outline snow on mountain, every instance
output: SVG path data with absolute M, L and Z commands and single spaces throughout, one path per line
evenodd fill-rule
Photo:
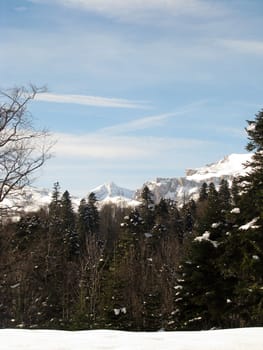
M 90 193 L 93 192 L 95 195 L 100 204 L 100 205 L 111 204 L 116 204 L 122 207 L 132 206 L 136 206 L 140 203 L 134 199 L 135 191 L 124 188 L 117 186 L 115 183 L 111 182 L 110 183 L 104 184 L 93 189 Z
M 190 169 L 186 170 L 186 174 L 187 180 L 191 180 L 200 181 L 204 182 L 205 181 L 215 177 L 229 176 L 233 177 L 235 176 L 244 175 L 247 171 L 244 164 L 251 160 L 252 154 L 231 154 L 218 162 L 204 167 L 198 168 L 194 170 Z
M 218 162 L 199 168 L 186 170 L 186 177 L 168 178 L 158 178 L 153 181 L 149 181 L 145 183 L 153 194 L 155 202 L 159 202 L 161 198 L 176 200 L 180 206 L 186 201 L 190 199 L 197 199 L 200 187 L 205 182 L 209 183 L 213 182 L 217 188 L 223 178 L 227 180 L 231 183 L 234 177 L 245 174 L 248 170 L 244 164 L 251 160 L 252 154 L 231 154 Z M 135 195 L 135 198 L 139 198 L 142 190 L 138 190 Z
M 176 200 L 179 205 L 192 198 L 195 199 L 198 197 L 199 190 L 203 182 L 213 182 L 218 187 L 222 178 L 232 181 L 233 177 L 240 175 L 244 175 L 248 170 L 244 165 L 246 162 L 251 160 L 252 154 L 232 154 L 217 162 L 206 166 L 195 169 L 187 169 L 185 177 L 169 178 L 158 178 L 154 181 L 148 181 L 141 188 L 136 191 L 120 187 L 112 182 L 101 185 L 90 191 L 88 194 L 92 192 L 95 193 L 99 206 L 100 207 L 106 204 L 115 204 L 122 207 L 133 206 L 140 204 L 140 195 L 143 188 L 146 184 L 153 193 L 155 201 L 159 202 L 161 198 Z M 45 189 L 39 189 L 32 187 L 26 187 L 19 196 L 11 196 L 4 201 L 1 206 L 17 208 L 21 211 L 29 212 L 38 210 L 41 207 L 46 206 L 50 203 L 52 195 L 52 191 Z M 71 198 L 75 209 L 77 209 L 81 199 L 73 196 Z
M 8 209 L 8 216 L 13 213 L 17 215 L 22 212 L 34 212 L 40 209 L 40 208 L 47 207 L 51 201 L 52 197 L 52 191 L 47 189 L 39 189 L 35 187 L 30 187 L 28 186 L 23 189 L 21 193 L 14 194 L 11 196 L 9 196 L 2 202 L 0 207 L 2 208 L 4 214 L 4 209 Z M 74 210 L 77 210 L 80 200 L 79 198 L 72 196 L 71 198 Z
M 4 200 L 1 204 L 2 209 L 8 208 L 9 214 L 13 212 L 15 213 L 22 212 L 32 212 L 37 211 L 40 207 L 44 207 L 48 205 L 51 200 L 52 192 L 46 189 L 40 189 L 33 187 L 25 187 L 21 193 L 16 193 L 11 195 L 4 199 Z

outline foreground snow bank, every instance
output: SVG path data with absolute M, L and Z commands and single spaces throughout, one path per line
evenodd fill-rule
M 158 350 L 241 350 L 263 350 L 263 327 L 261 328 L 251 328 L 193 332 L 163 332 L 151 333 L 137 332 L 139 333 L 104 330 L 84 331 L 72 332 L 49 330 L 24 330 L 4 329 L 0 330 L 0 350 L 101 350 L 105 349 L 112 350 Z

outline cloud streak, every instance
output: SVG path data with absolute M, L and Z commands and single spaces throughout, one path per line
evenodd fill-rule
M 169 138 L 146 136 L 142 137 L 130 136 L 102 135 L 99 133 L 79 135 L 59 133 L 55 135 L 57 142 L 53 149 L 56 157 L 88 159 L 113 160 L 117 161 L 122 160 L 131 160 L 154 159 L 168 153 L 185 151 L 190 150 L 195 150 L 199 148 L 208 147 L 212 142 L 202 141 L 197 139 L 175 138 Z
M 207 101 L 204 100 L 190 104 L 187 106 L 181 108 L 174 112 L 167 113 L 163 113 L 158 115 L 150 116 L 133 120 L 125 123 L 122 123 L 101 129 L 99 132 L 102 134 L 122 134 L 128 132 L 136 131 L 141 130 L 158 127 L 164 125 L 169 118 L 185 115 L 196 110 L 198 106 L 204 105 Z
M 123 21 L 142 21 L 144 22 L 151 19 L 157 19 L 167 15 L 172 18 L 184 15 L 195 17 L 217 17 L 225 13 L 224 7 L 209 1 L 199 0 L 165 0 L 167 1 L 159 0 L 149 0 L 145 1 L 137 0 L 89 0 L 28 0 L 34 3 L 55 3 L 58 5 L 96 13 L 103 16 Z
M 224 47 L 233 51 L 240 53 L 250 54 L 255 55 L 263 55 L 263 41 L 247 40 L 223 39 L 225 40 L 220 40 L 219 43 Z
M 142 102 L 132 101 L 124 99 L 112 98 L 101 97 L 97 96 L 79 95 L 69 95 L 61 94 L 45 93 L 41 93 L 36 96 L 35 100 L 39 101 L 59 103 L 66 103 L 83 105 L 99 107 L 120 108 L 136 109 L 137 108 L 149 108 Z
M 176 115 L 176 113 L 168 113 L 164 114 L 137 119 L 131 121 L 126 123 L 122 123 L 109 127 L 104 128 L 100 130 L 100 133 L 111 134 L 116 134 L 141 130 L 163 125 L 167 119 L 171 117 Z

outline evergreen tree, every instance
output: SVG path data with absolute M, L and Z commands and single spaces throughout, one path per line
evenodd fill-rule
M 99 214 L 98 209 L 96 205 L 97 201 L 96 196 L 93 192 L 91 193 L 90 193 L 88 197 L 87 210 L 87 217 L 89 228 L 89 233 L 92 234 L 97 234 L 98 236 L 99 222 Z
M 247 151 L 254 151 L 251 161 L 246 164 L 248 168 L 247 175 L 240 178 L 238 186 L 240 194 L 235 196 L 235 204 L 238 210 L 234 218 L 232 218 L 233 223 L 233 227 L 228 237 L 228 243 L 226 246 L 226 257 L 228 260 L 227 268 L 225 273 L 233 276 L 236 280 L 234 297 L 232 301 L 232 312 L 235 316 L 237 324 L 243 326 L 253 326 L 262 325 L 263 319 L 263 293 L 262 289 L 263 283 L 263 233 L 262 229 L 263 221 L 263 110 L 256 115 L 255 121 L 248 121 L 247 131 L 249 140 L 247 147 Z
M 220 220 L 221 216 L 221 212 L 219 204 L 219 200 L 218 193 L 215 187 L 214 183 L 210 183 L 208 187 L 208 191 L 206 203 L 201 214 L 199 211 L 199 217 L 197 223 L 197 232 L 198 234 L 202 234 L 207 230 L 209 230 L 212 224 L 216 223 Z
M 72 202 L 68 191 L 65 191 L 62 196 L 61 198 L 60 221 L 61 219 L 61 228 L 63 231 L 63 242 L 65 246 L 66 244 L 66 249 L 68 258 L 70 259 L 74 256 L 76 256 L 80 254 L 79 239 L 76 231 L 75 224 L 75 214 L 73 210 Z
M 248 121 L 248 125 L 247 129 L 248 137 L 249 141 L 247 145 L 247 151 L 254 151 L 251 162 L 246 165 L 252 169 L 241 181 L 245 180 L 245 186 L 243 187 L 247 194 L 247 196 L 253 196 L 254 204 L 254 208 L 255 214 L 259 214 L 262 220 L 263 216 L 263 160 L 263 110 L 256 115 L 255 121 Z
M 80 241 L 81 249 L 82 253 L 85 253 L 87 246 L 89 237 L 95 234 L 98 240 L 99 222 L 99 212 L 96 205 L 97 200 L 94 193 L 90 193 L 88 197 L 88 202 L 84 199 L 81 200 L 78 210 L 78 221 L 77 225 L 78 233 Z
M 188 235 L 193 233 L 194 226 L 195 222 L 196 210 L 196 204 L 194 200 L 190 200 L 189 203 L 185 204 L 182 209 L 184 226 L 184 235 Z
M 197 220 L 197 237 L 193 238 L 186 256 L 179 271 L 179 284 L 176 296 L 176 304 L 178 305 L 179 327 L 185 329 L 208 329 L 212 327 L 223 327 L 226 323 L 226 316 L 229 306 L 228 300 L 231 296 L 231 288 L 230 277 L 222 275 L 221 257 L 224 253 L 225 245 L 226 233 L 228 229 L 226 218 L 230 200 L 228 186 L 223 180 L 218 193 L 213 183 L 210 183 L 207 198 L 202 201 L 198 201 L 198 205 L 202 205 L 206 202 L 201 215 Z
M 220 183 L 218 194 L 218 197 L 220 209 L 221 211 L 225 212 L 229 211 L 229 210 L 231 206 L 231 195 L 229 187 L 228 181 L 224 179 L 222 179 Z
M 185 234 L 184 225 L 183 215 L 182 214 L 178 208 L 175 201 L 169 201 L 169 208 L 168 206 L 169 212 L 170 230 L 171 236 L 176 237 L 174 238 L 178 239 L 178 242 L 181 243 L 183 242 L 184 234 Z
M 207 200 L 208 196 L 208 186 L 206 182 L 204 182 L 201 187 L 199 193 L 198 201 L 201 202 L 202 202 L 206 200 Z
M 58 223 L 60 215 L 61 204 L 60 195 L 60 187 L 59 182 L 54 183 L 54 184 L 51 201 L 49 205 L 49 216 L 50 226 L 54 226 Z
M 154 225 L 154 220 L 155 214 L 154 212 L 155 208 L 153 196 L 152 192 L 149 190 L 148 186 L 144 186 L 143 191 L 142 189 L 141 197 L 142 203 L 140 207 L 140 213 L 143 218 L 143 223 L 145 232 L 149 232 Z
M 86 236 L 89 230 L 88 216 L 87 213 L 87 203 L 85 199 L 81 199 L 78 209 L 77 224 L 77 231 L 79 236 L 80 246 L 80 250 L 82 253 L 83 254 L 86 250 Z

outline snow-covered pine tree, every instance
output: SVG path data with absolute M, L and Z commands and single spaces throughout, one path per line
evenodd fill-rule
M 249 120 L 246 130 L 248 134 L 248 139 L 247 150 L 254 152 L 251 161 L 246 164 L 248 170 L 246 175 L 240 178 L 238 185 L 240 194 L 236 198 L 236 209 L 233 213 L 233 229 L 230 231 L 225 255 L 228 259 L 226 265 L 226 273 L 233 276 L 236 280 L 235 289 L 235 294 L 231 304 L 232 306 L 231 312 L 235 320 L 237 326 L 255 326 L 262 325 L 263 321 L 263 111 L 259 111 L 254 120 Z
M 205 207 L 203 201 L 197 203 L 203 207 L 201 218 L 197 219 L 197 231 L 190 244 L 188 252 L 178 271 L 179 276 L 176 288 L 175 303 L 177 306 L 177 311 L 176 316 L 179 324 L 179 328 L 191 330 L 200 329 L 208 329 L 214 327 L 223 327 L 225 323 L 225 315 L 228 310 L 228 298 L 231 286 L 228 279 L 222 276 L 220 260 L 224 251 L 227 227 L 227 222 L 226 217 L 230 202 L 227 184 L 223 180 L 218 191 L 216 191 L 214 184 L 210 184 Z

